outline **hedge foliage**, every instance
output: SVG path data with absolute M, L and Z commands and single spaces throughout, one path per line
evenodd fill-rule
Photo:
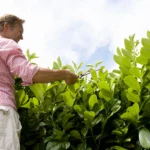
M 78 82 L 73 85 L 66 85 L 64 81 L 58 81 L 53 83 L 43 84 L 34 84 L 28 87 L 22 87 L 20 78 L 16 78 L 15 90 L 15 94 L 17 102 L 18 111 L 20 115 L 20 119 L 22 124 L 21 141 L 21 150 L 131 150 L 142 150 L 150 148 L 150 32 L 147 30 L 147 37 L 140 40 L 141 41 L 135 40 L 135 35 L 129 36 L 129 38 L 124 40 L 124 48 L 117 48 L 114 59 L 117 64 L 119 69 L 116 69 L 110 72 L 99 62 L 94 65 L 87 65 L 87 68 L 83 71 L 81 71 L 82 64 L 78 65 L 73 62 L 72 65 L 63 65 L 59 57 L 53 64 L 53 69 L 68 69 L 80 76 L 85 71 L 90 74 L 78 79 Z M 31 54 L 27 51 L 28 60 L 31 61 L 36 58 L 36 54 Z

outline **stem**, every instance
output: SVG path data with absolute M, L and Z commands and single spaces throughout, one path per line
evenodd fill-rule
M 94 134 L 92 128 L 90 128 L 92 134 L 92 138 L 96 146 L 97 149 L 97 144 L 95 138 L 94 139 Z

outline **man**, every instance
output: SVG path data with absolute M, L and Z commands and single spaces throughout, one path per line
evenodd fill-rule
M 21 40 L 23 39 L 23 24 L 25 21 L 14 15 L 13 15 L 8 14 L 1 17 L 0 18 L 0 150 L 19 150 L 20 148 L 19 136 L 21 128 L 21 124 L 20 123 L 18 114 L 16 110 L 16 104 L 14 94 L 14 76 L 16 75 L 22 78 L 22 84 L 23 86 L 27 86 L 34 83 L 44 83 L 51 82 L 59 80 L 64 80 L 68 84 L 74 84 L 77 80 L 77 76 L 69 71 L 67 70 L 52 70 L 44 68 L 41 68 L 35 65 L 30 64 L 27 60 L 23 54 L 21 49 L 18 45 L 17 43 Z

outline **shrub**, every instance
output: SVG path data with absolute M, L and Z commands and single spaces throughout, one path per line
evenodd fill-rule
M 21 141 L 21 149 L 24 150 L 100 150 L 128 150 L 130 149 L 141 150 L 150 148 L 150 102 L 150 33 L 148 30 L 147 34 L 147 38 L 142 38 L 140 42 L 136 40 L 134 35 L 128 37 L 130 38 L 124 40 L 125 46 L 124 48 L 117 48 L 117 52 L 114 56 L 114 60 L 118 64 L 119 68 L 110 72 L 99 62 L 94 65 L 87 65 L 89 75 L 78 79 L 78 82 L 73 85 L 67 85 L 62 81 L 46 84 L 34 84 L 28 87 L 24 87 L 20 86 L 21 79 L 16 78 L 15 93 L 19 115 L 22 124 Z M 68 65 L 63 66 L 59 56 L 57 61 L 53 63 L 53 69 L 68 69 L 80 76 L 84 71 L 80 71 L 82 63 L 78 66 L 73 62 L 72 66 Z M 36 57 L 36 54 L 31 54 L 27 51 L 29 61 Z

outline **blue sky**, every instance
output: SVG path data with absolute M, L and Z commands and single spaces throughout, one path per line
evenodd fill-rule
M 69 64 L 73 61 L 78 64 L 83 61 L 85 65 L 90 64 L 94 64 L 99 61 L 103 61 L 103 65 L 105 65 L 107 69 L 111 70 L 117 67 L 113 60 L 113 56 L 116 51 L 116 47 L 123 47 L 124 38 L 128 38 L 129 35 L 136 34 L 136 39 L 146 36 L 147 30 L 150 30 L 150 23 L 149 19 L 150 13 L 150 0 L 7 0 L 1 1 L 0 10 L 0 15 L 8 13 L 14 14 L 26 20 L 24 27 L 24 40 L 19 43 L 22 48 L 24 52 L 29 48 L 31 52 L 35 52 L 40 58 L 36 60 L 37 64 L 42 67 L 51 67 L 53 62 L 59 55 L 64 64 Z

